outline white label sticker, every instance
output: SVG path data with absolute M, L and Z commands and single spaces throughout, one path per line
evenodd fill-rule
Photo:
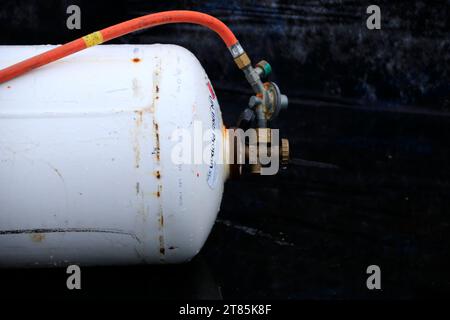
M 207 181 L 210 188 L 214 189 L 217 183 L 218 179 L 217 156 L 218 158 L 218 140 L 217 142 L 218 137 L 216 132 L 220 125 L 220 114 L 218 110 L 218 106 L 217 101 L 211 87 L 210 83 L 208 81 L 208 86 L 211 93 L 209 97 L 210 108 L 211 120 L 211 132 L 210 155 L 210 160 L 208 166 Z

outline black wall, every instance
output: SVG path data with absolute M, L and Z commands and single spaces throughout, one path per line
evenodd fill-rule
M 450 297 L 450 235 L 450 80 L 450 1 L 372 1 L 382 8 L 382 30 L 369 31 L 366 27 L 366 1 L 345 0 L 265 1 L 155 1 L 143 0 L 113 1 L 0 0 L 0 44 L 59 44 L 136 16 L 171 9 L 191 9 L 209 13 L 223 20 L 236 34 L 254 61 L 265 58 L 272 64 L 274 72 L 272 78 L 291 99 L 290 107 L 275 124 L 290 140 L 294 158 L 323 161 L 336 165 L 337 169 L 292 165 L 274 177 L 258 177 L 227 182 L 219 218 L 205 247 L 194 264 L 166 269 L 148 267 L 135 274 L 135 269 L 93 269 L 85 271 L 88 276 L 88 289 L 79 294 L 103 297 L 113 294 L 128 297 L 130 292 L 143 296 L 170 298 L 182 288 L 193 288 L 188 295 L 193 298 L 204 283 L 196 278 L 206 274 L 207 282 L 225 298 L 406 298 Z M 181 45 L 193 51 L 207 71 L 216 89 L 226 124 L 233 125 L 239 112 L 247 104 L 250 89 L 217 36 L 202 27 L 186 25 L 170 25 L 139 32 L 117 39 L 112 43 L 172 43 Z M 8 294 L 22 295 L 34 276 L 18 271 L 0 273 L 0 283 L 9 283 Z M 59 287 L 66 275 L 57 270 L 38 274 L 49 295 L 69 294 Z M 377 263 L 382 268 L 383 290 L 379 292 L 367 291 L 365 267 Z M 79 4 L 82 11 L 82 31 L 67 31 L 65 10 L 69 4 Z M 115 277 L 122 280 L 117 288 L 103 287 L 102 277 Z M 180 285 L 180 279 L 189 280 L 187 285 Z M 215 293 L 201 297 L 216 298 Z
M 323 99 L 348 103 L 381 106 L 394 109 L 398 106 L 422 106 L 428 110 L 445 111 L 450 110 L 450 23 L 449 19 L 450 1 L 391 1 L 319 0 L 291 1 L 287 0 L 239 1 L 152 1 L 130 0 L 126 1 L 82 0 L 62 1 L 0 0 L 0 44 L 59 44 L 118 22 L 149 13 L 173 9 L 191 9 L 209 13 L 223 20 L 236 34 L 255 62 L 259 59 L 267 59 L 275 69 L 274 78 L 291 98 Z M 217 36 L 204 28 L 187 25 L 175 25 L 159 27 L 120 38 L 114 43 L 174 43 L 187 47 L 197 55 L 217 87 L 232 90 L 247 90 L 247 86 L 233 66 L 230 58 Z M 71 4 L 79 4 L 82 11 L 82 31 L 71 31 L 66 28 L 66 7 Z M 381 7 L 382 19 L 382 30 L 367 30 L 366 25 L 366 9 L 369 4 L 376 4 Z

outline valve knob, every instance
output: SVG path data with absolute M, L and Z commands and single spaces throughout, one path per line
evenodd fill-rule
M 267 78 L 271 73 L 272 71 L 272 69 L 270 65 L 267 61 L 263 60 L 259 62 L 258 62 L 255 67 L 256 70 L 261 79 Z

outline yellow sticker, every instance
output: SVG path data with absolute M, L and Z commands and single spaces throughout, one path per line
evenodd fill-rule
M 86 47 L 90 47 L 103 43 L 103 36 L 100 31 L 98 31 L 87 35 L 82 38 L 84 41 L 86 45 Z

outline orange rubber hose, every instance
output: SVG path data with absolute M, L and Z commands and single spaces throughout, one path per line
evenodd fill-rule
M 157 13 L 147 15 L 120 23 L 91 34 L 45 52 L 8 67 L 4 69 L 0 70 L 0 84 L 17 77 L 29 71 L 55 61 L 82 50 L 88 47 L 99 44 L 135 31 L 155 26 L 173 23 L 190 23 L 204 26 L 216 32 L 222 39 L 229 48 L 237 43 L 238 41 L 230 29 L 222 22 L 216 18 L 203 13 L 192 11 L 177 10 L 173 11 L 168 11 Z

